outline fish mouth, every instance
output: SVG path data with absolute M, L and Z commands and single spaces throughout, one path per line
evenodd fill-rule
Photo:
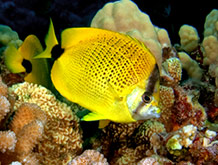
M 149 106 L 145 111 L 144 109 L 138 112 L 133 113 L 132 115 L 133 119 L 138 120 L 145 120 L 153 118 L 159 118 L 160 116 L 160 112 L 161 112 L 159 107 L 155 106 L 151 106 L 153 105 Z

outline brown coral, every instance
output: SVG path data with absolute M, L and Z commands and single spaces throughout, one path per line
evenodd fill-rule
M 174 91 L 172 87 L 168 87 L 166 86 L 160 85 L 160 99 L 159 104 L 161 111 L 161 115 L 159 119 L 159 121 L 165 125 L 167 131 L 168 133 L 171 129 L 172 130 L 173 125 L 171 115 L 172 117 L 172 112 L 171 110 L 174 104 L 175 100 L 175 96 Z
M 24 104 L 20 106 L 15 114 L 15 116 L 10 127 L 12 129 L 9 131 L 2 132 L 5 134 L 9 132 L 13 133 L 14 137 L 15 140 L 12 141 L 10 136 L 6 136 L 3 140 L 4 143 L 7 144 L 7 142 L 11 142 L 11 145 L 14 145 L 13 149 L 8 152 L 3 153 L 3 151 L 0 155 L 1 155 L 0 162 L 4 164 L 8 164 L 16 160 L 22 163 L 29 164 L 37 164 L 35 163 L 39 161 L 37 159 L 33 159 L 33 152 L 32 154 L 33 149 L 39 141 L 40 138 L 42 137 L 43 131 L 44 126 L 46 119 L 45 113 L 36 105 L 34 104 L 24 103 Z M 32 115 L 33 111 L 36 115 Z M 26 116 L 28 120 L 24 120 Z M 16 131 L 15 132 L 11 131 L 12 130 Z
M 16 145 L 16 149 L 15 149 L 18 154 L 23 155 L 27 155 L 31 152 L 42 136 L 43 132 L 43 126 L 42 121 L 36 120 L 24 126 L 21 131 L 17 134 L 17 138 L 18 140 Z
M 195 95 L 194 91 L 186 91 L 181 87 L 176 87 L 178 88 L 174 88 L 175 96 L 176 100 L 172 111 L 174 115 L 173 119 L 174 118 L 177 124 L 182 125 L 189 124 L 193 124 L 199 127 L 203 125 L 203 123 L 206 119 L 206 116 L 204 108 L 199 104 L 197 99 L 199 99 Z
M 135 164 L 144 157 L 146 156 L 146 146 L 144 145 L 140 145 L 142 146 L 138 146 L 135 148 L 130 148 L 126 146 L 121 147 L 117 150 L 115 150 L 114 154 L 111 160 L 109 160 L 110 165 L 111 164 L 118 165 L 124 165 Z
M 89 165 L 98 164 L 105 165 L 109 165 L 106 158 L 104 158 L 104 155 L 95 150 L 85 150 L 81 155 L 74 158 L 69 164 L 70 165 Z
M 41 154 L 37 154 L 37 159 L 38 157 L 40 163 L 45 164 L 61 164 L 69 162 L 73 158 L 79 153 L 81 152 L 82 144 L 82 137 L 78 122 L 79 120 L 69 107 L 64 103 L 58 101 L 52 93 L 44 87 L 25 82 L 20 84 L 15 85 L 9 88 L 10 93 L 17 98 L 15 105 L 15 109 L 20 105 L 25 102 L 34 103 L 38 105 L 45 112 L 47 117 L 47 121 L 44 128 L 44 133 L 42 138 L 36 147 L 35 151 Z
M 10 126 L 11 130 L 18 134 L 24 126 L 29 124 L 30 123 L 35 120 L 38 120 L 44 124 L 46 120 L 46 116 L 44 112 L 45 111 L 42 111 L 40 107 L 35 104 L 31 103 L 33 104 L 27 103 L 23 103 L 19 108 L 16 113 L 14 117 L 13 116 L 13 121 L 12 121 Z
M 156 135 L 156 136 L 160 133 L 162 133 L 166 131 L 163 124 L 157 121 L 153 120 L 148 120 L 146 121 L 137 129 L 136 133 L 133 138 L 133 142 L 134 140 L 137 145 L 147 144 L 148 148 L 150 146 L 154 147 L 155 145 L 156 144 L 152 144 L 154 136 Z
M 0 76 L 0 95 L 7 97 L 8 93 L 8 89 L 6 85 L 2 82 L 2 78 Z
M 144 121 L 137 121 L 139 122 L 128 123 L 122 124 L 124 123 L 115 123 L 111 122 L 103 131 L 104 131 L 107 137 L 113 137 L 113 139 L 109 138 L 110 139 L 114 142 L 126 142 L 128 137 L 129 137 L 134 133 L 135 129 L 139 127 L 143 122 Z

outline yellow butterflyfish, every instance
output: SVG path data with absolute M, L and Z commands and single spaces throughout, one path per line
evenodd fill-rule
M 63 53 L 55 60 L 51 70 L 51 79 L 56 89 L 66 98 L 75 103 L 76 103 L 92 111 L 81 119 L 87 121 L 100 120 L 110 120 L 116 122 L 134 122 L 134 121 L 147 119 L 160 116 L 160 109 L 158 108 L 159 94 L 159 73 L 155 58 L 143 43 L 126 35 L 111 31 L 95 28 L 68 28 L 63 31 L 61 35 L 61 48 L 63 49 Z M 45 41 L 47 46 L 46 50 L 42 53 L 36 56 L 35 58 L 51 58 L 56 46 L 58 43 L 54 32 L 54 28 L 51 21 L 48 34 Z

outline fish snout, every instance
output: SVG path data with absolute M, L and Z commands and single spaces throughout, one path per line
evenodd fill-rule
M 149 105 L 151 106 L 147 106 L 141 109 L 140 111 L 133 113 L 133 118 L 136 120 L 145 120 L 153 118 L 158 118 L 160 117 L 160 113 L 161 111 L 159 107 L 157 106 Z

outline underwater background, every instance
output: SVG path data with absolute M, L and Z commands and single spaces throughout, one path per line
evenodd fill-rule
M 1 23 L 9 26 L 18 33 L 22 41 L 28 34 L 34 34 L 43 40 L 48 28 L 49 23 L 48 19 L 52 18 L 54 22 L 57 33 L 58 35 L 64 29 L 68 27 L 88 27 L 90 24 L 92 19 L 98 10 L 104 6 L 108 2 L 113 2 L 116 0 L 90 0 L 92 1 L 78 0 L 67 1 L 59 0 L 30 0 L 32 1 L 24 0 L 0 0 L 0 12 L 1 10 L 0 19 Z M 167 30 L 173 43 L 179 42 L 178 35 L 178 31 L 181 25 L 186 24 L 192 25 L 198 29 L 200 35 L 202 35 L 204 22 L 206 15 L 213 9 L 217 7 L 214 1 L 209 1 L 206 3 L 201 1 L 192 3 L 191 5 L 189 1 L 160 0 L 154 1 L 134 0 L 140 10 L 147 13 L 151 18 L 152 23 Z
M 132 23 L 136 21 L 136 26 L 132 29 L 124 29 L 114 28 L 119 32 L 135 37 L 146 45 L 156 57 L 159 68 L 162 68 L 160 86 L 160 99 L 159 104 L 161 111 L 161 118 L 152 119 L 130 123 L 120 123 L 110 122 L 104 129 L 99 129 L 97 121 L 88 123 L 80 120 L 88 111 L 84 108 L 67 100 L 60 95 L 51 84 L 50 77 L 47 81 L 50 87 L 37 83 L 33 83 L 25 78 L 27 70 L 20 73 L 13 73 L 5 63 L 6 50 L 12 43 L 18 49 L 28 35 L 35 34 L 45 49 L 44 39 L 48 31 L 50 18 L 52 19 L 59 42 L 62 30 L 71 27 L 96 27 L 114 30 L 110 25 L 102 23 L 96 16 L 103 19 L 111 16 L 96 14 L 108 3 L 117 1 L 99 0 L 92 0 L 88 1 L 82 0 L 0 0 L 0 105 L 0 164 L 58 164 L 156 164 L 218 164 L 218 58 L 218 5 L 213 1 L 199 1 L 192 4 L 188 1 L 159 0 L 153 1 L 137 0 L 133 1 L 125 0 L 121 1 L 122 10 L 117 9 L 121 14 L 125 7 L 129 14 L 125 11 L 121 20 Z M 139 13 L 148 15 L 147 20 L 138 20 Z M 136 15 L 137 19 L 130 16 L 132 11 Z M 54 61 L 50 60 L 48 64 L 50 68 Z M 119 24 L 120 19 L 116 20 L 112 17 L 115 23 Z M 122 2 L 130 2 L 126 4 Z

